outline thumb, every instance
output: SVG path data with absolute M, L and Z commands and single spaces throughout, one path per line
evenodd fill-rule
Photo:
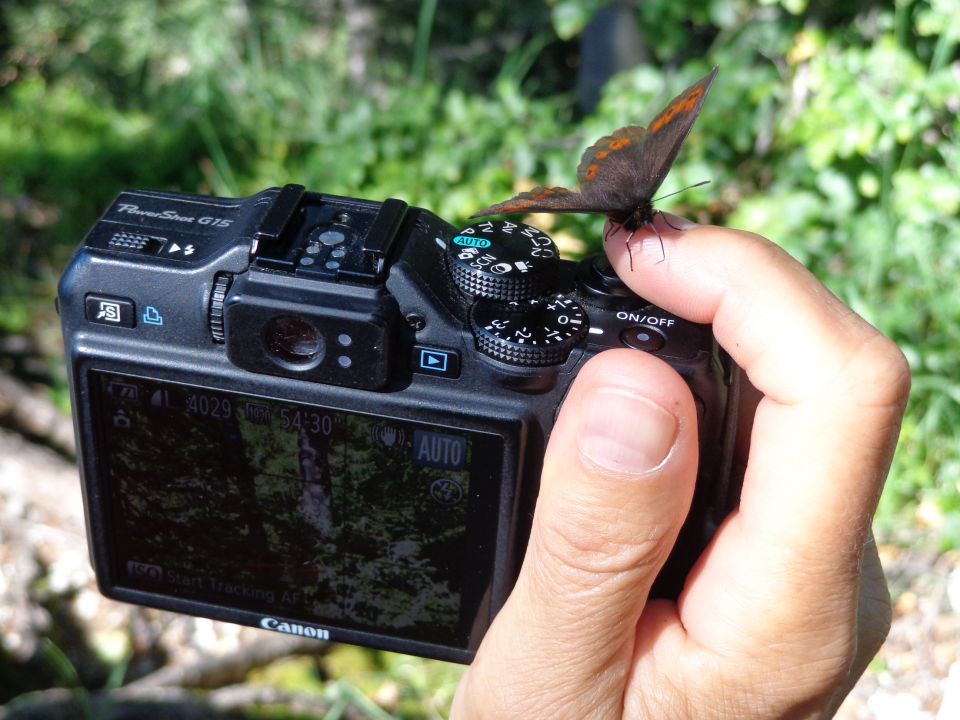
M 633 350 L 614 350 L 597 355 L 582 368 L 564 403 L 549 441 L 529 544 L 516 587 L 487 634 L 458 692 L 455 717 L 552 717 L 619 717 L 624 686 L 633 651 L 634 630 L 654 580 L 669 554 L 688 509 L 695 481 L 697 457 L 696 413 L 690 391 L 677 373 L 658 358 Z

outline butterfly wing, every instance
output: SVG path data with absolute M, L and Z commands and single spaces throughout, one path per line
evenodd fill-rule
M 535 212 L 563 213 L 572 212 L 603 213 L 615 218 L 627 216 L 638 208 L 647 205 L 667 174 L 701 109 L 719 67 L 715 66 L 710 73 L 672 100 L 647 128 L 636 125 L 621 128 L 609 136 L 603 137 L 584 152 L 577 173 L 581 188 L 579 192 L 560 187 L 547 188 L 538 187 L 475 213 L 470 217 Z
M 590 206 L 582 194 L 562 187 L 547 188 L 539 186 L 528 192 L 523 192 L 506 201 L 493 205 L 473 214 L 471 218 L 493 215 L 503 215 L 538 212 L 556 213 L 577 212 L 603 212 L 603 210 Z
M 718 65 L 712 71 L 672 100 L 664 110 L 650 123 L 643 146 L 639 170 L 641 180 L 649 190 L 650 198 L 655 193 L 665 178 L 676 158 L 682 145 L 699 114 L 714 79 L 718 71 Z
M 611 135 L 601 138 L 583 153 L 577 172 L 582 192 L 588 202 L 608 212 L 623 212 L 635 207 L 646 193 L 639 174 L 642 166 L 643 147 L 646 141 L 647 131 L 644 127 L 636 125 L 620 128 Z
M 577 172 L 583 193 L 588 203 L 605 207 L 612 211 L 628 211 L 650 200 L 665 178 L 701 109 L 718 69 L 714 67 L 710 73 L 672 100 L 647 128 L 639 126 L 626 126 L 600 140 L 584 152 Z

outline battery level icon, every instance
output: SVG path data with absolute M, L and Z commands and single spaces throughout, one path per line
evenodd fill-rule
M 139 398 L 139 390 L 138 386 L 134 384 L 114 381 L 108 384 L 108 393 L 115 398 L 122 400 L 127 400 L 137 402 Z

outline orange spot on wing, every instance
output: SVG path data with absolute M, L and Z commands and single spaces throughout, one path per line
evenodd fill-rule
M 586 171 L 585 176 L 587 180 L 593 180 L 596 175 L 598 171 L 598 165 L 595 163 L 591 163 L 593 164 L 589 165 Z
M 602 160 L 606 159 L 609 155 L 610 154 L 608 150 L 604 150 L 597 152 L 596 156 L 595 156 L 597 160 Z
M 559 192 L 557 188 L 546 188 L 541 192 L 537 193 L 531 196 L 535 200 L 543 200 L 555 195 Z
M 656 120 L 650 127 L 650 133 L 657 133 L 661 128 L 673 121 L 676 116 L 686 114 L 691 112 L 695 109 L 697 102 L 703 94 L 703 89 L 698 87 L 691 91 L 689 95 L 678 100 L 667 108 Z
M 618 151 L 632 144 L 632 140 L 628 138 L 621 138 L 610 143 L 610 148 L 615 151 Z

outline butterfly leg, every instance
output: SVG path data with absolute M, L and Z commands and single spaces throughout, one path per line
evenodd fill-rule
M 662 237 L 659 231 L 654 227 L 656 233 L 660 244 L 661 250 L 661 259 L 658 263 L 665 261 L 665 250 L 663 242 Z
M 663 242 L 662 235 L 653 222 L 650 222 L 648 225 L 657 235 L 661 250 L 661 259 L 657 263 L 663 262 L 665 259 L 665 248 Z M 627 240 L 627 248 L 630 259 L 630 269 L 633 270 L 632 253 L 630 249 L 629 243 L 635 233 L 632 230 Z
M 670 223 L 668 218 L 666 214 L 662 211 L 656 211 L 661 217 L 666 225 L 672 229 L 678 231 L 682 230 L 682 228 L 677 227 Z
M 611 220 L 610 223 L 610 227 L 604 235 L 604 242 L 606 242 L 610 235 L 614 232 L 621 230 L 625 228 L 624 224 Z M 634 236 L 636 230 L 631 230 L 625 241 L 625 246 L 627 250 L 628 254 L 631 272 L 633 269 L 633 264 L 632 251 L 630 247 L 630 242 Z M 661 241 L 661 249 L 662 247 L 662 239 Z
M 628 252 L 629 262 L 631 273 L 633 270 L 633 264 L 632 251 L 630 246 L 630 242 L 635 234 L 635 231 L 631 230 L 628 236 L 625 241 L 625 246 Z
M 660 244 L 662 258 L 657 263 L 665 261 L 665 250 L 661 234 L 653 222 L 651 226 L 656 233 Z M 666 214 L 658 210 L 656 214 L 660 215 L 666 225 L 676 231 L 681 231 L 684 229 L 682 228 L 674 226 L 669 220 Z
M 610 219 L 609 225 L 609 229 L 605 232 L 604 237 L 604 243 L 606 243 L 610 235 L 622 229 L 623 229 L 623 225 L 620 223 Z

